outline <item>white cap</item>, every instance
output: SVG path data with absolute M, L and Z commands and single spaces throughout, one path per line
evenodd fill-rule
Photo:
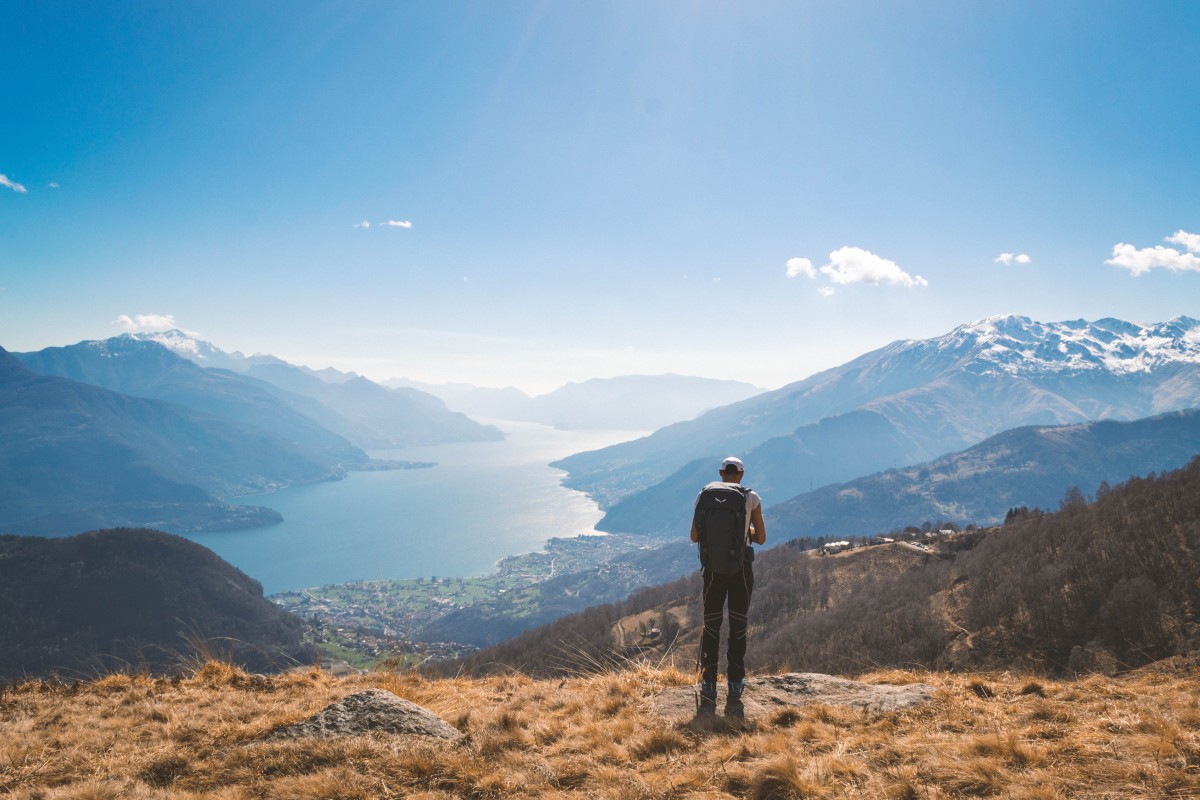
M 744 472 L 744 466 L 742 461 L 737 457 L 733 456 L 729 456 L 722 461 L 721 468 L 722 472 L 726 471 L 731 467 L 735 468 L 737 472 Z

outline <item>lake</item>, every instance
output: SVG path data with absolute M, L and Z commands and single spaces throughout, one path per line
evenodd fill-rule
M 464 577 L 490 573 L 502 557 L 539 550 L 549 538 L 589 534 L 604 513 L 584 494 L 560 485 L 564 472 L 547 466 L 554 459 L 641 436 L 643 432 L 595 431 L 562 431 L 534 424 L 487 419 L 507 434 L 505 441 L 455 444 L 370 452 L 374 458 L 437 462 L 435 468 L 351 473 L 344 480 L 300 486 L 248 497 L 228 498 L 227 502 L 269 506 L 284 515 L 283 524 L 243 531 L 187 535 L 261 582 L 267 593 L 352 581 L 440 576 Z

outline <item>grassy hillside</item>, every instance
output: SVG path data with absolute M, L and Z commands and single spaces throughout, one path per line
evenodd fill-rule
M 114 675 L 86 684 L 28 683 L 0 690 L 0 793 L 21 800 L 209 799 L 366 800 L 370 798 L 609 798 L 613 800 L 843 798 L 1160 798 L 1193 796 L 1200 791 L 1200 674 L 1178 664 L 1119 677 L 1057 681 L 1017 674 L 967 675 L 891 672 L 863 676 L 872 684 L 921 681 L 937 687 L 933 701 L 909 710 L 874 715 L 836 705 L 781 708 L 738 725 L 721 717 L 670 721 L 651 712 L 653 695 L 690 681 L 692 676 L 669 669 L 638 668 L 546 682 L 517 675 L 429 680 L 410 674 L 381 673 L 337 679 L 315 670 L 279 677 L 250 676 L 214 662 L 177 678 Z M 466 735 L 459 743 L 378 733 L 322 740 L 271 741 L 270 733 L 367 687 L 389 690 L 433 711 Z

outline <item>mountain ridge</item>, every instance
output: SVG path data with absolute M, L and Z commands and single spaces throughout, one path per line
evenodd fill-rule
M 544 424 L 563 430 L 598 428 L 617 430 L 651 430 L 679 421 L 693 418 L 706 410 L 761 393 L 761 389 L 745 382 L 664 373 L 651 375 L 635 374 L 567 383 L 550 392 L 530 397 L 515 389 L 479 389 L 459 395 L 447 402 L 466 413 Z
M 126 335 L 105 340 L 85 341 L 72 345 L 16 355 L 26 366 L 43 375 L 66 378 L 133 396 L 159 400 L 223 418 L 235 423 L 277 436 L 282 447 L 296 450 L 309 458 L 326 460 L 329 464 L 364 464 L 369 460 L 365 452 L 323 427 L 308 414 L 304 399 L 296 395 L 283 395 L 277 388 L 248 376 L 215 369 L 205 369 L 158 343 Z
M 765 499 L 769 506 L 826 483 L 843 481 L 892 466 L 916 463 L 967 447 L 1004 430 L 1030 424 L 1068 424 L 1100 418 L 1133 419 L 1200 405 L 1200 322 L 1184 316 L 1146 327 L 1113 320 L 1043 324 L 1013 314 L 960 325 L 941 337 L 896 342 L 798 382 L 660 430 L 642 439 L 567 457 L 553 464 L 569 472 L 564 485 L 590 493 L 609 512 L 600 529 L 634 533 L 665 533 L 678 527 L 678 515 L 671 510 L 695 475 L 682 466 L 706 461 L 716 464 L 723 455 L 738 453 L 747 463 L 747 482 L 771 484 L 776 494 Z M 909 443 L 894 453 L 873 453 L 867 448 L 861 463 L 836 472 L 824 468 L 840 459 L 844 447 L 833 441 L 811 453 L 812 472 L 799 475 L 783 460 L 766 457 L 775 452 L 812 450 L 804 442 L 824 420 L 860 411 L 877 413 L 889 422 L 891 440 Z M 894 463 L 879 463 L 881 457 L 898 458 Z
M 39 375 L 0 347 L 0 509 L 0 522 L 8 528 L 23 521 L 79 512 L 102 512 L 105 507 L 132 503 L 191 504 L 195 509 L 216 510 L 228 521 L 246 518 L 248 507 L 223 507 L 215 498 L 261 492 L 287 484 L 322 481 L 342 474 L 339 466 L 280 449 L 277 439 L 219 418 L 159 400 L 134 397 L 71 379 Z
M 464 414 L 450 410 L 442 400 L 429 393 L 409 388 L 390 389 L 361 376 L 332 369 L 317 370 L 291 364 L 277 357 L 263 354 L 247 357 L 238 352 L 228 353 L 192 334 L 176 329 L 171 331 L 128 334 L 123 336 L 139 340 L 156 342 L 203 367 L 224 369 L 264 381 L 285 392 L 306 397 L 321 405 L 299 410 L 309 414 L 326 428 L 364 449 L 385 449 L 465 441 L 498 441 L 504 435 L 493 426 L 480 424 Z
M 791 539 L 824 536 L 840 539 L 884 533 L 924 521 L 985 525 L 1000 524 L 1011 507 L 1052 508 L 1072 486 L 1087 494 L 1106 491 L 1104 487 L 1137 476 L 1181 468 L 1200 452 L 1200 409 L 1190 409 L 1132 421 L 1105 420 L 1064 426 L 1026 426 L 998 433 L 973 447 L 926 462 L 825 486 L 772 506 L 766 514 L 768 528 L 776 538 Z

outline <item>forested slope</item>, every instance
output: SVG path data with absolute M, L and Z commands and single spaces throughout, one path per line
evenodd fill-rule
M 121 529 L 99 531 L 63 538 L 0 536 L 0 685 L 6 680 L 57 673 L 73 678 L 115 670 L 165 671 L 178 668 L 182 660 L 210 652 L 257 671 L 310 663 L 317 657 L 312 648 L 301 641 L 302 621 L 264 598 L 260 584 L 200 545 L 177 536 L 152 530 Z
M 1060 673 L 1131 668 L 1193 648 L 1199 634 L 1196 615 L 1200 597 L 1200 457 L 1178 471 L 1135 479 L 1103 492 L 1089 505 L 1078 492 L 1071 492 L 1055 514 L 1017 510 L 1004 526 L 960 535 L 927 554 L 900 544 L 873 547 L 829 557 L 785 545 L 761 553 L 757 561 L 748 662 L 752 670 L 791 670 L 851 673 L 890 665 L 958 669 L 1026 667 Z M 624 602 L 587 610 L 479 653 L 462 666 L 477 672 L 514 667 L 536 674 L 555 674 L 642 656 L 691 665 L 699 620 L 697 576 L 637 592 Z M 619 644 L 619 623 L 633 619 L 652 621 L 660 632 L 655 641 Z

